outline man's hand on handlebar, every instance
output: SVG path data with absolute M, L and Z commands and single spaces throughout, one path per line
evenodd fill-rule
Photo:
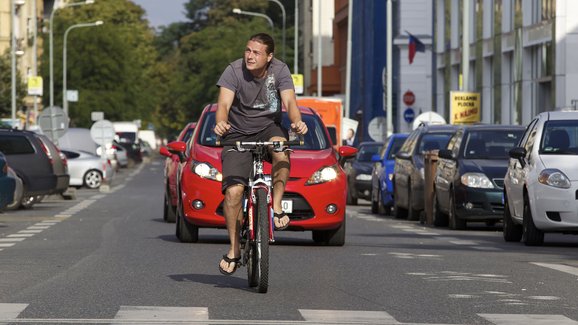
M 297 121 L 299 122 L 291 123 L 291 129 L 297 133 L 297 134 L 302 135 L 306 134 L 308 130 L 307 125 L 302 121 Z
M 214 130 L 215 134 L 220 137 L 224 135 L 231 127 L 226 121 L 220 121 L 215 125 Z

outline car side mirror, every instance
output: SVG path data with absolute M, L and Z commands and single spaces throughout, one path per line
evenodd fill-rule
M 372 162 L 377 163 L 382 163 L 381 156 L 378 154 L 374 154 L 371 159 Z
M 455 157 L 452 150 L 446 149 L 442 149 L 438 151 L 438 157 L 440 158 L 452 160 L 455 160 Z
M 355 157 L 358 151 L 358 149 L 354 147 L 348 146 L 341 146 L 338 151 L 339 157 L 339 164 L 343 167 L 346 161 Z
M 509 156 L 514 159 L 517 159 L 520 163 L 522 167 L 523 168 L 524 168 L 526 164 L 525 159 L 527 152 L 525 148 L 521 147 L 514 147 L 516 148 L 512 148 L 509 152 Z
M 174 141 L 176 142 L 172 142 L 167 145 L 169 153 L 173 154 L 178 155 L 180 162 L 184 162 L 185 160 L 185 153 L 187 146 L 185 142 L 181 141 Z
M 172 155 L 167 148 L 168 147 L 162 146 L 161 146 L 159 150 L 159 154 L 161 155 L 169 158 L 173 156 Z
M 411 155 L 407 152 L 398 152 L 395 156 L 396 158 L 404 160 L 407 160 L 411 159 Z

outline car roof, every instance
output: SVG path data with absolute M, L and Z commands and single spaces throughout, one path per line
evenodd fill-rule
M 308 107 L 302 106 L 298 106 L 299 109 L 302 114 L 314 115 L 318 115 L 314 110 Z M 217 108 L 217 104 L 215 103 L 211 104 L 208 104 L 205 108 L 204 110 L 207 111 L 212 112 L 216 112 Z M 282 111 L 286 112 L 286 110 L 284 106 L 283 107 Z
M 419 126 L 416 130 L 422 130 L 422 132 L 429 132 L 448 131 L 452 131 L 457 130 L 459 126 L 457 125 L 448 124 L 440 125 L 438 124 L 434 125 L 430 125 L 424 124 Z
M 565 120 L 570 118 L 571 119 L 578 119 L 578 111 L 552 111 L 548 112 L 544 112 L 539 115 L 547 115 L 547 120 Z
M 464 129 L 469 130 L 523 130 L 527 127 L 519 125 L 513 125 L 493 124 L 477 124 L 473 125 L 463 125 Z

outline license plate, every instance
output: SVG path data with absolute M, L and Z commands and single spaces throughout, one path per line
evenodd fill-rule
M 292 210 L 293 204 L 292 200 L 282 200 L 282 202 L 281 203 L 283 212 L 288 213 L 292 213 Z

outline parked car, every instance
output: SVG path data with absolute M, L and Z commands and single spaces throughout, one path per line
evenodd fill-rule
M 346 175 L 339 160 L 354 156 L 357 152 L 356 148 L 342 145 L 337 152 L 333 147 L 328 132 L 319 116 L 310 108 L 300 107 L 302 119 L 307 125 L 309 130 L 304 139 L 305 145 L 292 147 L 290 176 L 283 199 L 284 210 L 292 220 L 288 230 L 299 231 L 312 231 L 312 237 L 315 242 L 327 245 L 340 246 L 345 243 L 346 218 L 346 200 L 347 186 Z M 199 228 L 206 227 L 225 228 L 225 221 L 223 214 L 223 195 L 221 191 L 221 148 L 215 147 L 216 137 L 213 131 L 215 120 L 216 104 L 205 106 L 192 138 L 187 144 L 181 141 L 168 143 L 168 149 L 182 157 L 178 173 L 178 201 L 176 213 L 176 235 L 182 242 L 196 242 L 198 238 Z M 289 123 L 287 113 L 283 112 L 283 126 L 288 129 Z M 270 172 L 271 164 L 265 163 L 265 171 Z
M 10 176 L 8 169 L 8 164 L 5 155 L 0 151 L 0 211 L 4 210 L 13 200 L 15 192 L 16 185 L 16 181 L 14 177 Z
M 357 205 L 358 198 L 369 200 L 371 199 L 371 183 L 372 161 L 372 157 L 377 154 L 383 145 L 383 142 L 361 142 L 358 147 L 358 152 L 355 158 L 348 161 L 344 166 L 347 177 L 348 186 L 347 199 L 347 204 L 353 205 Z
M 91 189 L 96 189 L 100 187 L 105 180 L 111 180 L 114 176 L 114 169 L 109 159 L 103 162 L 101 157 L 88 152 L 78 150 L 66 149 L 62 149 L 62 151 L 68 159 L 69 172 L 70 176 L 70 185 L 73 186 L 80 187 L 84 186 Z
M 372 157 L 373 167 L 371 173 L 371 209 L 372 213 L 387 214 L 393 206 L 393 186 L 392 181 L 394 173 L 395 156 L 409 135 L 406 133 L 397 133 L 390 136 L 382 147 L 379 155 L 375 155 Z
M 166 157 L 164 169 L 164 200 L 163 219 L 167 222 L 175 222 L 176 218 L 177 194 L 177 174 L 178 166 L 180 162 L 178 154 L 171 154 L 165 146 L 162 146 L 159 150 L 160 154 Z M 175 141 L 187 143 L 192 136 L 196 126 L 197 122 L 189 122 L 182 130 Z
M 13 168 L 17 178 L 21 180 L 23 187 L 23 194 L 20 201 L 14 204 L 13 208 L 23 207 L 28 208 L 30 207 L 45 195 L 61 193 L 68 188 L 69 178 L 67 170 L 66 160 L 60 153 L 57 147 L 46 137 L 33 132 L 13 129 L 0 129 L 0 151 L 4 153 L 9 165 Z
M 9 166 L 8 167 L 7 174 L 12 178 L 15 180 L 15 188 L 13 193 L 13 197 L 12 201 L 8 203 L 5 207 L 6 210 L 13 210 L 18 209 L 21 205 L 22 200 L 24 193 L 24 188 L 23 184 L 22 179 L 19 178 L 14 170 Z
M 437 226 L 448 226 L 452 229 L 465 229 L 468 221 L 484 221 L 489 225 L 493 225 L 502 219 L 504 208 L 502 198 L 504 178 L 508 163 L 508 151 L 514 147 L 519 142 L 524 130 L 524 126 L 504 125 L 472 125 L 460 127 L 449 141 L 447 148 L 438 151 L 439 158 L 434 179 L 433 212 L 433 223 Z
M 124 168 L 128 167 L 128 159 L 126 150 L 115 140 L 111 143 L 107 144 L 106 148 L 106 158 L 110 161 L 112 166 L 115 171 L 119 171 L 121 167 Z M 100 157 L 101 155 L 101 145 L 96 150 L 96 155 Z M 80 150 L 83 151 L 85 150 Z M 84 151 L 87 152 L 89 151 Z M 91 153 L 93 152 L 88 152 Z
M 521 241 L 530 246 L 542 245 L 544 241 L 544 234 L 550 232 L 578 234 L 578 170 L 575 165 L 578 160 L 578 112 L 574 111 L 541 112 L 530 122 L 519 144 L 509 152 L 510 158 L 504 184 L 504 199 L 505 205 L 503 235 L 506 241 Z
M 397 154 L 395 159 L 393 183 L 394 185 L 394 213 L 397 218 L 406 218 L 410 220 L 418 220 L 422 211 L 424 210 L 424 153 L 428 151 L 437 150 L 446 147 L 449 140 L 458 127 L 454 125 L 432 125 L 422 124 L 412 131 Z

